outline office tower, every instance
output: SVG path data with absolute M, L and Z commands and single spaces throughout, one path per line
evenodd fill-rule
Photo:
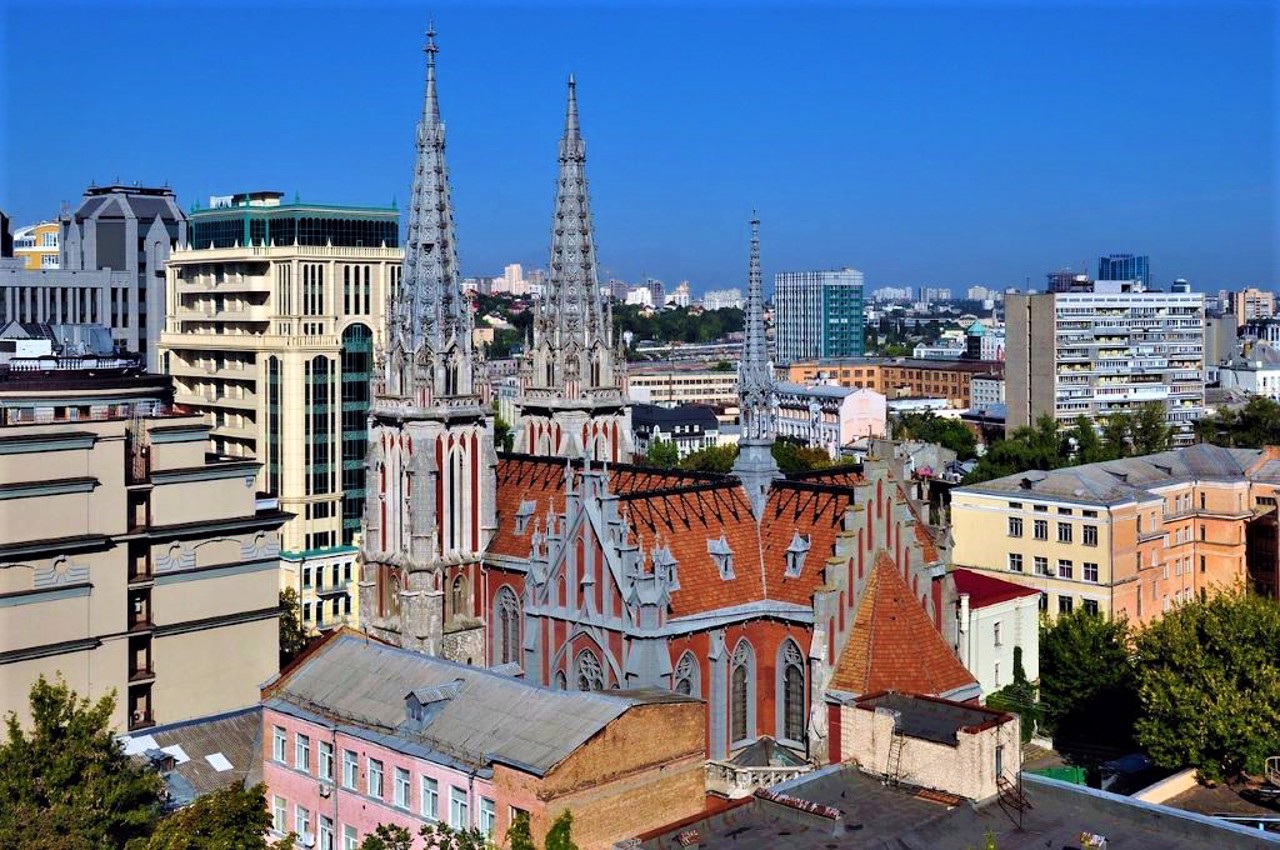
M 4 562 L 3 626 L 0 630 L 0 711 L 16 713 L 26 726 L 28 691 L 38 676 L 60 676 L 82 697 L 95 700 L 115 690 L 111 725 L 121 732 L 256 705 L 261 684 L 278 669 L 278 530 L 285 517 L 274 500 L 254 491 L 257 461 L 208 456 L 208 426 L 202 416 L 173 407 L 170 378 L 138 373 L 137 361 L 116 361 L 65 355 L 65 351 L 8 362 L 0 374 L 0 488 L 4 493 L 0 562 Z
M 777 362 L 784 364 L 799 360 L 829 357 L 857 357 L 863 354 L 863 273 L 849 268 L 837 271 L 785 272 L 775 274 L 775 292 L 774 296 Z
M 648 278 L 643 285 L 649 289 L 653 306 L 660 310 L 666 303 L 667 299 L 667 295 L 664 283 L 662 281 L 652 278 Z
M 131 285 L 107 288 L 111 299 L 111 328 L 124 331 L 122 341 L 129 350 L 143 354 L 148 370 L 161 372 L 156 348 L 166 320 L 165 265 L 175 247 L 187 243 L 188 216 L 179 208 L 172 189 L 117 185 L 88 188 L 79 208 L 60 217 L 62 253 L 60 268 L 73 271 L 109 270 L 126 273 Z
M 175 377 L 178 402 L 211 418 L 213 451 L 261 461 L 257 487 L 280 497 L 284 509 L 295 515 L 284 528 L 281 584 L 297 589 L 305 626 L 324 629 L 357 619 L 356 539 L 364 506 L 370 375 L 373 370 L 374 329 L 382 327 L 388 294 L 394 292 L 400 275 L 399 214 L 395 209 L 344 207 L 307 203 L 283 203 L 280 192 L 254 192 L 216 198 L 210 208 L 190 214 L 191 244 L 174 250 L 167 270 L 169 319 L 159 345 L 162 368 Z
M 1099 258 L 1097 280 L 1108 281 L 1141 281 L 1144 288 L 1150 288 L 1151 280 L 1148 255 L 1118 254 L 1113 254 Z
M 1081 415 L 1100 425 L 1115 412 L 1136 413 L 1144 403 L 1158 402 L 1165 406 L 1177 446 L 1192 442 L 1192 423 L 1204 413 L 1204 311 L 1202 295 L 1122 291 L 1120 284 L 1099 284 L 1090 292 L 1007 296 L 1006 304 L 1008 431 L 1034 423 L 1042 414 L 1050 414 L 1065 426 Z
M 632 457 L 631 433 L 625 386 L 625 362 L 615 348 L 611 304 L 601 297 L 586 172 L 586 145 L 580 130 L 575 81 L 569 77 L 565 127 L 559 150 L 559 172 L 548 283 L 545 296 L 537 302 L 532 328 L 532 349 L 519 363 L 521 390 L 518 421 L 515 425 L 515 450 L 520 452 L 617 462 Z

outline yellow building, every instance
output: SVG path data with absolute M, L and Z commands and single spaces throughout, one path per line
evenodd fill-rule
M 1275 597 L 1278 571 L 1276 501 L 1280 485 L 1280 449 L 1228 449 L 1204 444 L 1148 456 L 1045 471 L 1031 471 L 953 490 L 951 509 L 954 566 L 987 572 L 1042 591 L 1041 606 L 1052 616 L 1081 607 L 1145 624 L 1177 604 L 1247 582 L 1257 591 Z
M 115 726 L 123 732 L 254 705 L 260 683 L 277 671 L 279 529 L 285 518 L 274 501 L 256 494 L 256 462 L 206 456 L 208 428 L 202 417 L 169 407 L 169 379 L 117 368 L 49 370 L 47 357 L 39 370 L 10 369 L 0 381 L 0 574 L 0 711 L 27 718 L 29 689 L 38 676 L 61 677 L 80 695 L 93 699 L 116 691 Z
M 373 366 L 374 332 L 382 332 L 386 299 L 399 280 L 403 253 L 398 241 L 398 212 L 390 208 L 354 208 L 282 202 L 280 192 L 259 192 L 214 199 L 211 208 L 190 214 L 191 245 L 178 247 L 167 266 L 168 318 L 160 343 L 161 362 L 177 383 L 176 401 L 211 416 L 213 451 L 261 460 L 258 487 L 280 497 L 282 508 L 295 516 L 284 526 L 281 583 L 298 591 L 304 624 L 315 631 L 358 622 L 357 535 L 363 514 L 370 375 Z
M 19 228 L 13 233 L 14 245 L 14 256 L 25 261 L 24 269 L 31 270 L 47 270 L 60 268 L 60 243 L 59 239 L 60 227 L 58 221 L 47 221 Z

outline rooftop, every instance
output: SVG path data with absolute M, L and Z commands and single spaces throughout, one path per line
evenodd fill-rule
M 201 796 L 235 784 L 253 785 L 261 780 L 261 715 L 258 706 L 236 711 L 152 728 L 143 733 L 121 736 L 125 753 L 138 763 L 168 768 L 167 760 L 172 758 L 172 767 L 163 772 L 172 807 L 186 805 Z
M 1016 598 L 1040 595 L 1039 590 L 966 569 L 955 569 L 951 573 L 958 594 L 967 594 L 970 598 L 970 609 L 977 609 L 996 605 Z
M 890 692 L 858 698 L 856 705 L 859 709 L 873 711 L 880 709 L 896 712 L 899 726 L 907 736 L 949 745 L 957 745 L 960 732 L 973 733 L 1012 720 L 1012 715 L 979 706 L 928 697 Z
M 632 423 L 634 428 L 649 428 L 653 427 L 666 428 L 678 425 L 697 426 L 704 430 L 715 430 L 720 427 L 714 409 L 703 405 L 682 405 L 670 408 L 652 404 L 639 403 L 632 405 Z

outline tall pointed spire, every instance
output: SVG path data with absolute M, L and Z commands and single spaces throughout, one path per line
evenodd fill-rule
M 733 469 L 748 491 L 756 515 L 760 516 L 767 498 L 769 482 L 781 476 L 771 450 L 777 434 L 774 416 L 774 380 L 768 354 L 763 313 L 763 292 L 760 262 L 759 219 L 752 210 L 748 292 L 745 320 L 743 354 L 738 371 L 738 388 L 741 429 L 739 454 Z
M 426 32 L 426 80 L 421 118 L 417 126 L 415 168 L 404 260 L 399 288 L 388 323 L 387 346 L 391 356 L 387 358 L 385 382 L 393 395 L 416 396 L 422 404 L 430 404 L 433 398 L 472 394 L 474 387 L 474 351 L 470 305 L 461 288 L 450 187 L 445 156 L 446 141 L 445 126 L 440 116 L 436 75 L 437 44 L 433 25 Z

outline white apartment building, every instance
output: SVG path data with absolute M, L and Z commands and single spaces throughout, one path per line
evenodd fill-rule
M 1008 296 L 1006 303 L 1008 430 L 1030 424 L 1047 412 L 1066 425 L 1082 415 L 1101 424 L 1113 412 L 1136 413 L 1144 403 L 1158 402 L 1166 407 L 1168 424 L 1173 428 L 1175 446 L 1192 443 L 1192 426 L 1205 410 L 1204 349 L 1204 303 L 1202 294 L 1146 292 L 1131 282 L 1098 282 L 1092 292 L 1051 293 Z
M 991 375 L 987 376 L 973 376 L 970 381 L 970 401 L 969 405 L 971 410 L 985 410 L 995 405 L 1002 405 L 1006 403 L 1005 380 L 1001 377 Z
M 825 385 L 809 386 L 787 382 L 777 382 L 775 386 L 776 410 L 776 424 L 779 436 L 795 438 L 804 442 L 810 447 L 824 449 L 833 459 L 839 455 L 841 447 L 860 439 L 885 436 L 887 421 L 887 398 L 874 390 Z
M 736 288 L 720 290 L 712 290 L 705 293 L 702 300 L 703 310 L 734 309 L 742 309 L 743 301 L 741 290 Z

